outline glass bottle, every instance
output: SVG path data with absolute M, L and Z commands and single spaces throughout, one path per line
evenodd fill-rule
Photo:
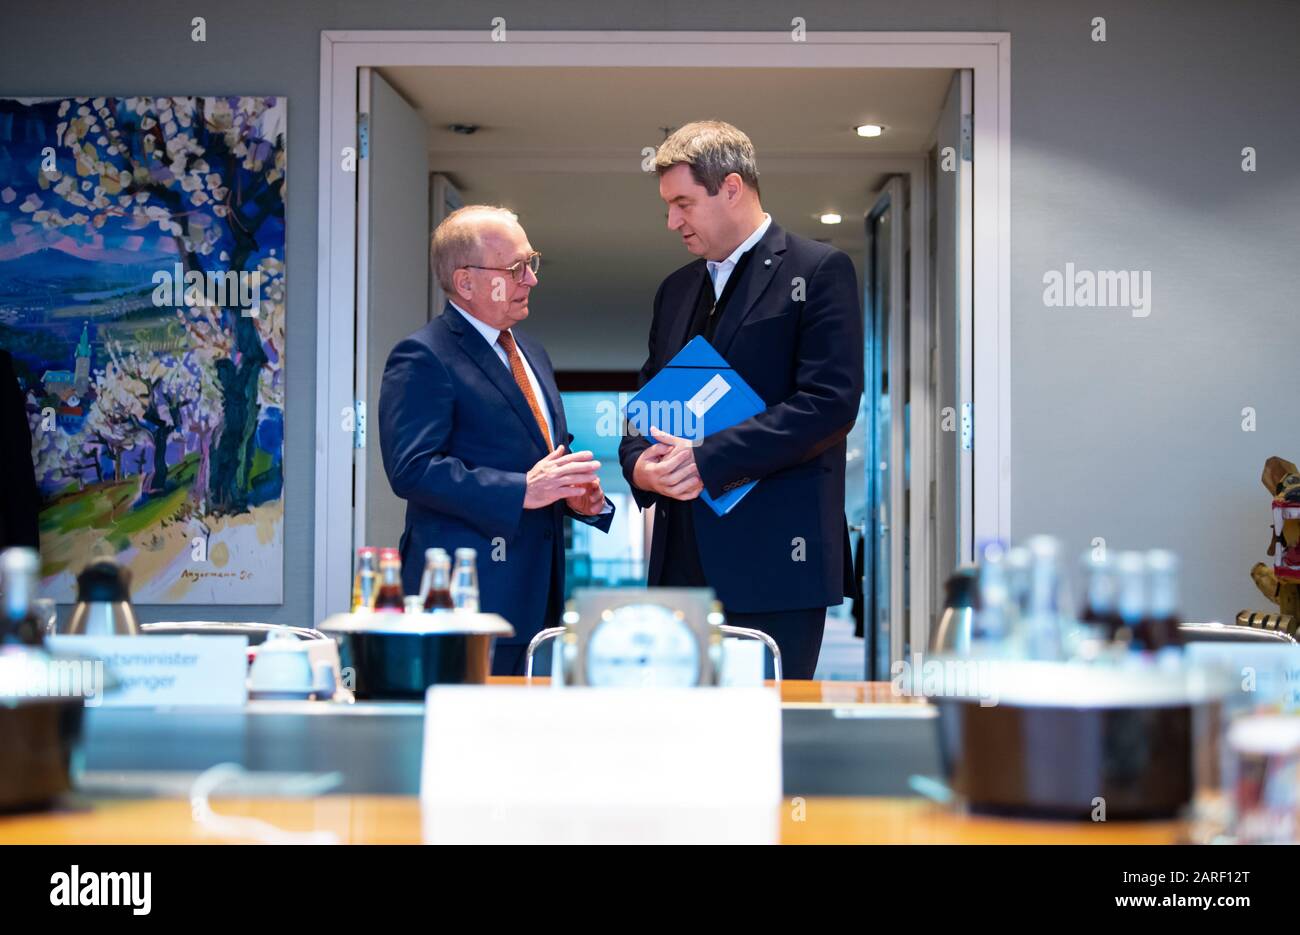
M 1025 615 L 1022 624 L 1023 641 L 1030 658 L 1041 660 L 1059 660 L 1064 658 L 1062 607 L 1062 581 L 1060 559 L 1060 543 L 1050 536 L 1034 536 L 1026 542 L 1030 555 L 1030 571 Z
M 0 614 L 0 645 L 7 643 L 17 643 L 29 645 L 39 645 L 43 643 L 42 624 L 32 605 L 37 596 L 37 583 L 40 561 L 37 551 L 27 547 L 13 547 L 0 552 L 0 592 L 3 596 L 3 610 Z
M 1148 596 L 1146 612 L 1135 634 L 1137 644 L 1144 650 L 1158 651 L 1168 646 L 1179 646 L 1183 641 L 1179 630 L 1180 618 L 1178 583 L 1178 559 L 1171 551 L 1160 549 L 1148 550 L 1145 556 L 1145 570 L 1147 581 Z
M 375 597 L 374 609 L 378 612 L 403 613 L 405 608 L 404 594 L 401 582 L 401 563 L 398 550 L 394 548 L 385 548 L 380 550 L 380 583 Z
M 1123 625 L 1118 609 L 1118 583 L 1117 568 L 1105 551 L 1087 550 L 1082 559 L 1085 581 L 1084 601 L 1080 617 L 1081 622 L 1094 630 L 1099 638 L 1111 641 Z
M 479 591 L 476 567 L 476 549 L 463 547 L 455 549 L 455 566 L 450 589 L 454 610 L 477 613 L 479 609 Z
M 378 586 L 377 551 L 374 547 L 362 547 L 358 549 L 351 608 L 353 613 L 369 610 L 373 610 Z
M 1116 556 L 1117 582 L 1117 613 L 1121 625 L 1115 635 L 1116 641 L 1132 645 L 1147 613 L 1147 592 L 1144 556 L 1137 551 L 1123 551 Z
M 1009 598 L 1018 619 L 1028 615 L 1031 579 L 1032 555 L 1028 548 L 1021 546 L 1012 546 L 1006 552 L 1003 561 Z
M 447 552 L 441 548 L 432 548 L 425 551 L 426 564 L 422 585 L 423 600 L 422 605 L 424 611 L 428 612 L 452 609 L 450 558 Z
M 1015 607 L 1010 594 L 1005 563 L 1006 554 L 1001 542 L 991 542 L 983 548 L 978 569 L 977 599 L 970 640 L 972 648 L 977 647 L 1000 654 L 1010 654 L 1009 644 L 1014 632 L 1016 617 Z

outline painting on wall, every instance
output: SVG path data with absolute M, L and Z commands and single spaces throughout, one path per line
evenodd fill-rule
M 162 604 L 271 604 L 283 602 L 283 521 L 286 100 L 275 97 L 78 97 L 59 99 L 0 99 L 0 345 L 11 352 L 26 401 L 42 507 L 40 525 L 44 592 L 61 602 L 75 599 L 75 575 L 93 558 L 110 555 L 131 569 L 133 601 Z

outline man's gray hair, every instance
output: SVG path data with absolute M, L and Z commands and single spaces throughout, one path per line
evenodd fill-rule
M 731 173 L 737 173 L 747 186 L 759 193 L 758 172 L 754 147 L 748 136 L 738 128 L 724 121 L 707 120 L 688 123 L 672 133 L 658 148 L 655 162 L 656 170 L 660 176 L 677 164 L 690 165 L 692 177 L 712 196 L 717 194 L 724 179 Z
M 456 269 L 475 264 L 480 260 L 482 243 L 481 228 L 484 222 L 518 224 L 518 218 L 514 213 L 503 207 L 488 205 L 469 205 L 457 209 L 447 216 L 436 228 L 431 238 L 431 259 L 436 277 L 439 284 L 448 297 L 454 297 L 456 293 L 453 282 L 453 274 Z

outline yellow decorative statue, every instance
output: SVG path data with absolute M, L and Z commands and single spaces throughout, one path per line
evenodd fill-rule
M 1273 497 L 1273 516 L 1272 535 L 1267 552 L 1274 560 L 1272 568 L 1263 562 L 1256 563 L 1251 570 L 1252 577 L 1264 597 L 1277 604 L 1281 613 L 1291 618 L 1289 629 L 1295 627 L 1300 618 L 1300 472 L 1294 463 L 1275 456 L 1267 459 L 1261 480 Z

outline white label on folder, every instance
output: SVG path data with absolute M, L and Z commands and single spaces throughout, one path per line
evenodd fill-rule
M 717 374 L 702 387 L 685 405 L 694 414 L 697 419 L 703 418 L 706 413 L 732 388 L 721 374 Z
M 119 687 L 104 693 L 103 706 L 131 707 L 165 705 L 240 706 L 247 700 L 247 638 L 242 636 L 86 636 L 58 635 L 46 639 L 54 651 L 98 657 L 116 680 Z

